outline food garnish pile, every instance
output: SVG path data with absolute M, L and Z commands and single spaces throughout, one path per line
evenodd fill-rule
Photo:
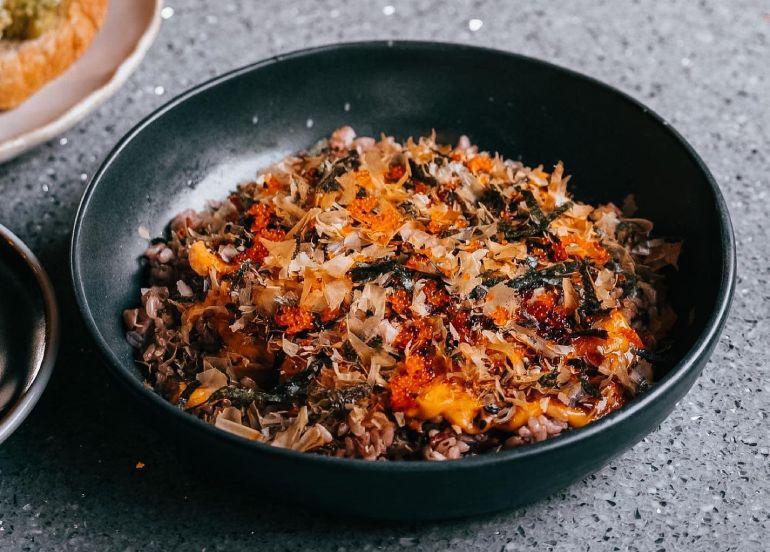
M 124 312 L 127 335 L 153 389 L 181 409 L 224 430 L 269 445 L 333 456 L 370 459 L 452 459 L 536 442 L 585 425 L 615 411 L 652 383 L 652 356 L 676 319 L 665 301 L 662 268 L 675 265 L 682 244 L 650 238 L 651 222 L 629 217 L 612 204 L 595 207 L 572 200 L 561 163 L 548 172 L 480 151 L 463 136 L 455 147 L 436 143 L 434 135 L 399 144 L 392 138 L 359 138 L 346 126 L 308 151 L 284 159 L 203 212 L 183 211 L 171 222 L 168 239 L 156 239 L 145 253 L 151 286 L 141 290 L 141 307 Z

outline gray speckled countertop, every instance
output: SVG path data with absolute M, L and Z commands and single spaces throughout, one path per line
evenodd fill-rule
M 432 550 L 763 550 L 770 540 L 770 442 L 767 429 L 770 412 L 768 296 L 768 206 L 770 150 L 770 4 L 758 0 L 642 1 L 458 2 L 384 0 L 328 3 L 305 1 L 167 0 L 174 11 L 140 69 L 116 96 L 62 137 L 0 167 L 0 220 L 29 243 L 50 271 L 62 304 L 64 324 L 63 346 L 53 381 L 32 416 L 0 449 L 0 550 L 328 550 L 332 551 L 421 549 Z M 249 62 L 310 45 L 371 38 L 435 39 L 485 45 L 540 57 L 599 78 L 641 99 L 676 126 L 703 156 L 724 191 L 734 219 L 739 251 L 739 279 L 731 316 L 717 350 L 697 384 L 656 432 L 593 476 L 550 498 L 521 510 L 463 521 L 386 525 L 341 520 L 213 487 L 165 445 L 152 428 L 138 422 L 134 408 L 107 376 L 81 327 L 69 286 L 67 255 L 71 225 L 85 182 L 120 136 L 151 110 L 197 82 Z M 482 20 L 481 28 L 471 32 L 470 19 Z

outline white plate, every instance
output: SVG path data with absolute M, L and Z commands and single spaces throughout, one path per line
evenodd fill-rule
M 160 11 L 164 0 L 110 0 L 104 24 L 87 51 L 63 74 L 49 83 L 17 108 L 0 113 L 0 163 L 6 161 L 70 128 L 117 91 L 139 64 L 155 38 L 160 26 Z

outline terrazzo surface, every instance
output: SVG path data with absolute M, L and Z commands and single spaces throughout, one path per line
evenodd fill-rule
M 0 550 L 324 550 L 333 551 L 374 550 L 766 550 L 770 535 L 769 357 L 768 220 L 770 145 L 770 3 L 748 0 L 640 2 L 617 1 L 489 2 L 322 2 L 169 0 L 162 29 L 145 61 L 120 92 L 70 132 L 0 167 L 0 221 L 26 240 L 51 273 L 63 312 L 63 345 L 53 380 L 39 405 L 19 431 L 0 447 Z M 680 130 L 707 162 L 724 192 L 733 217 L 737 241 L 739 278 L 731 315 L 715 353 L 696 385 L 657 431 L 602 470 L 553 497 L 519 510 L 459 522 L 386 524 L 342 520 L 222 488 L 186 467 L 185 452 L 171 451 L 153 429 L 140 421 L 131 403 L 107 376 L 79 321 L 70 289 L 67 258 L 70 229 L 82 190 L 104 156 L 128 129 L 153 109 L 199 81 L 255 60 L 313 45 L 376 38 L 432 39 L 490 46 L 539 57 L 602 79 L 648 104 Z

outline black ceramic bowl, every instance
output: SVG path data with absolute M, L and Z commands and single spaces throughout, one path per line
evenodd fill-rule
M 31 412 L 48 384 L 58 350 L 59 328 L 58 310 L 53 288 L 44 269 L 35 256 L 21 240 L 6 228 L 0 224 L 0 444 L 9 437 Z
M 113 374 L 125 385 L 157 426 L 167 428 L 169 440 L 197 443 L 200 459 L 223 467 L 222 471 L 262 489 L 333 512 L 384 518 L 438 518 L 480 513 L 518 505 L 549 495 L 595 470 L 654 430 L 693 384 L 715 346 L 727 314 L 734 284 L 735 264 L 734 243 L 727 208 L 708 169 L 681 136 L 641 104 L 600 82 L 540 61 L 498 51 L 458 45 L 403 42 L 375 42 L 324 47 L 282 56 L 231 72 L 195 88 L 165 105 L 134 128 L 110 154 L 86 190 L 75 224 L 72 245 L 72 276 L 80 309 Z M 575 196 L 584 201 L 621 201 L 629 193 L 635 194 L 640 216 L 654 220 L 658 234 L 685 239 L 680 269 L 672 278 L 674 305 L 679 314 L 675 348 L 653 388 L 625 408 L 593 424 L 548 441 L 503 452 L 442 463 L 370 462 L 303 454 L 251 442 L 216 429 L 179 410 L 145 388 L 123 333 L 121 311 L 137 304 L 142 280 L 139 259 L 147 243 L 136 232 L 143 225 L 159 236 L 174 215 L 185 208 L 202 208 L 206 198 L 221 198 L 238 183 L 239 171 L 302 149 L 346 123 L 363 135 L 392 134 L 399 138 L 426 134 L 435 128 L 441 140 L 454 141 L 463 132 L 483 148 L 546 167 L 562 159 L 573 178 Z

